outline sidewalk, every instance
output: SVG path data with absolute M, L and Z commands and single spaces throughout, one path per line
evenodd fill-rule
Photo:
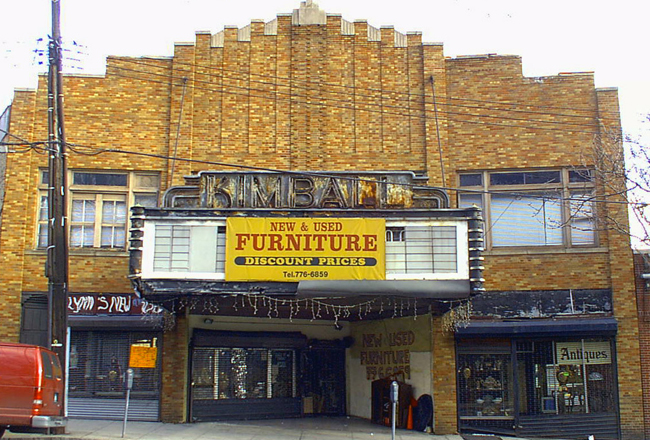
M 127 422 L 124 439 L 139 440 L 290 440 L 391 440 L 391 428 L 373 424 L 365 420 L 345 417 L 334 417 L 332 418 L 312 418 L 208 423 L 170 424 L 154 422 Z M 74 419 L 69 421 L 66 434 L 60 435 L 26 434 L 7 431 L 2 439 L 45 440 L 116 440 L 122 438 L 123 423 L 119 421 L 91 420 Z M 462 440 L 461 435 L 433 435 L 421 432 L 397 429 L 395 440 Z

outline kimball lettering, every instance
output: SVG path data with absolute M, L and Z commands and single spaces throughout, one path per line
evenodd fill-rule
M 377 209 L 384 206 L 387 200 L 391 200 L 391 207 L 404 206 L 411 196 L 410 192 L 400 188 L 400 197 L 392 197 L 393 188 L 389 183 L 399 179 L 394 175 L 388 174 L 384 175 L 370 174 L 335 176 L 298 176 L 270 173 L 258 173 L 216 174 L 204 173 L 201 185 L 205 207 L 212 208 L 288 208 L 293 209 L 326 208 L 340 209 L 351 208 Z

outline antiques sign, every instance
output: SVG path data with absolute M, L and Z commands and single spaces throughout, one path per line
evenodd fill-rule
M 580 365 L 584 363 L 589 365 L 598 364 L 611 364 L 612 360 L 610 342 L 608 341 L 568 341 L 566 342 L 556 342 L 556 349 L 557 363 L 560 365 Z
M 335 280 L 380 280 L 385 278 L 385 219 L 347 218 L 271 218 L 231 217 L 227 219 L 226 258 L 226 281 L 294 281 L 326 279 Z

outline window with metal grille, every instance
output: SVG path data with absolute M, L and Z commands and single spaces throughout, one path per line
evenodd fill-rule
M 615 384 L 613 378 L 613 360 L 611 356 L 611 342 L 607 340 L 595 340 L 580 339 L 565 341 L 550 341 L 536 342 L 534 351 L 516 354 L 520 371 L 526 372 L 519 377 L 527 397 L 520 410 L 521 414 L 529 415 L 540 414 L 565 414 L 611 412 L 615 412 Z
M 459 416 L 464 419 L 501 419 L 514 417 L 514 390 L 512 384 L 512 377 L 513 371 L 510 353 L 463 353 L 458 356 L 458 382 Z
M 603 339 L 574 339 L 570 340 L 513 341 L 515 358 L 505 344 L 497 346 L 487 342 L 460 344 L 458 358 L 458 387 L 459 415 L 466 425 L 480 425 L 485 421 L 498 421 L 518 415 L 525 416 L 548 414 L 610 413 L 616 413 L 616 383 L 614 377 L 614 361 L 612 357 L 611 340 Z M 517 384 L 516 390 L 512 385 L 515 380 Z M 515 407 L 515 400 L 520 403 Z
M 194 400 L 251 399 L 281 398 L 296 397 L 297 390 L 296 383 L 296 365 L 295 350 L 285 349 L 245 348 L 196 348 L 193 353 L 192 370 L 192 395 Z
M 69 364 L 69 392 L 71 397 L 94 397 L 119 398 L 124 399 L 124 375 L 129 366 L 130 347 L 134 345 L 158 347 L 159 335 L 152 332 L 137 332 L 119 331 L 115 332 L 99 331 L 72 331 L 71 338 Z M 160 356 L 158 356 L 158 362 L 155 368 L 134 368 L 134 382 L 131 396 L 135 399 L 157 399 L 159 395 L 160 371 Z

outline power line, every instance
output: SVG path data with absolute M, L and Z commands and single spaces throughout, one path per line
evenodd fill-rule
M 347 180 L 372 182 L 378 183 L 374 180 L 365 179 L 318 172 L 285 170 L 274 168 L 265 167 L 195 159 L 181 158 L 167 155 L 124 150 L 112 148 L 103 148 L 71 143 L 66 143 L 70 151 L 82 155 L 93 156 L 106 153 L 113 153 L 133 155 L 165 160 L 175 160 L 188 163 L 196 163 L 221 166 L 227 168 L 245 169 L 253 171 L 260 171 L 301 176 L 326 177 L 333 177 Z M 533 194 L 525 190 L 521 191 L 491 190 L 462 187 L 434 186 L 410 183 L 396 182 L 391 182 L 391 185 L 396 185 L 417 188 L 424 188 L 458 192 L 459 193 L 494 194 L 509 194 L 517 196 L 547 200 L 553 197 Z M 600 203 L 608 203 L 647 206 L 647 203 L 607 200 L 588 198 L 589 201 Z M 37 148 L 37 145 L 48 144 L 45 142 L 15 144 L 29 146 L 28 150 Z M 567 197 L 562 200 L 584 202 L 585 198 L 581 197 L 577 198 Z M 614 197 L 621 196 L 621 192 L 610 195 L 604 197 Z M 52 149 L 40 148 L 48 153 Z M 79 151 L 81 147 L 92 151 Z M 0 145 L 14 145 L 2 142 Z M 539 187 L 531 191 L 539 191 Z M 555 188 L 547 188 L 551 191 Z
M 202 72 L 197 69 L 213 71 L 229 72 L 238 75 L 247 75 L 275 80 L 281 80 L 286 81 L 292 84 L 299 83 L 305 83 L 309 86 L 313 85 L 314 81 L 281 76 L 256 73 L 248 71 L 229 69 L 222 67 L 199 65 L 184 62 L 174 59 L 173 66 L 187 66 L 195 70 L 191 72 L 198 76 L 199 75 L 217 78 L 229 79 L 223 72 L 222 75 Z M 340 84 L 323 81 L 318 81 L 318 86 L 323 85 L 329 87 L 348 89 L 355 91 L 361 90 L 371 92 L 386 93 L 386 90 L 367 87 L 361 87 L 357 85 L 350 85 Z M 504 101 L 481 100 L 466 98 L 445 96 L 440 98 L 458 101 L 464 101 L 478 103 L 518 106 L 523 104 Z M 593 115 L 574 115 L 563 113 L 539 112 L 532 110 L 528 110 L 507 109 L 501 111 L 506 111 L 556 116 L 593 119 Z M 597 110 L 593 108 L 543 106 L 528 104 L 524 107 L 535 108 L 567 110 L 592 113 Z M 124 62 L 142 65 L 144 66 L 168 70 L 168 68 L 151 63 L 143 62 L 142 58 L 138 60 L 130 58 L 119 58 L 119 62 Z M 421 99 L 426 99 L 426 94 L 419 94 L 410 92 L 401 92 L 397 90 L 389 90 L 392 95 L 406 95 L 407 98 L 415 97 Z M 277 86 L 277 83 L 258 80 L 252 80 L 248 79 L 247 81 Z M 460 104 L 453 104 L 449 103 L 444 105 L 463 107 L 473 107 Z M 332 91 L 331 93 L 345 93 Z M 610 118 L 613 120 L 619 120 L 615 118 Z
M 393 106 L 380 103 L 366 103 L 370 108 L 356 108 L 357 103 L 351 103 L 354 107 L 317 102 L 313 103 L 304 101 L 300 104 L 359 111 L 419 119 L 428 119 L 427 113 L 432 112 L 425 108 L 420 110 L 412 109 L 416 114 L 387 111 L 382 107 L 410 110 L 403 107 Z M 592 135 L 598 134 L 594 131 L 574 130 L 560 128 L 537 126 L 496 123 L 483 121 L 463 120 L 449 118 L 452 122 L 513 128 L 580 133 Z M 586 124 L 578 124 L 556 121 L 533 120 L 524 118 L 516 118 L 466 113 L 459 113 L 439 110 L 438 113 L 454 116 L 497 119 L 501 120 L 505 119 L 514 121 L 535 122 L 542 124 L 583 126 Z M 287 95 L 289 100 L 299 97 L 311 100 L 310 96 L 280 91 L 270 91 L 241 86 L 229 85 L 228 88 L 235 88 L 250 92 L 272 93 L 276 95 Z M 227 90 L 221 90 L 191 85 L 189 87 L 195 90 L 201 90 L 230 95 L 237 95 L 251 98 L 249 93 L 239 93 Z M 167 81 L 139 77 L 114 72 L 113 75 L 136 80 L 151 82 L 168 85 Z M 122 70 L 133 73 L 160 76 L 169 79 L 169 75 L 158 74 L 120 67 L 112 66 L 113 69 Z M 273 96 L 252 95 L 252 97 L 263 99 L 278 99 Z M 329 99 L 330 101 L 347 103 L 347 101 Z M 382 109 L 376 110 L 370 107 L 379 105 Z M 193 80 L 197 82 L 204 83 L 204 81 Z M 323 97 L 315 97 L 322 101 Z M 596 125 L 586 125 L 596 128 Z M 416 113 L 425 113 L 422 115 Z
M 326 172 L 319 172 L 284 170 L 281 169 L 224 162 L 195 159 L 181 158 L 176 157 L 176 160 L 188 163 L 196 163 L 219 166 L 227 168 L 244 169 L 254 171 L 259 171 L 300 176 L 324 177 L 329 178 L 336 178 L 353 181 L 379 183 L 375 180 L 367 179 L 330 174 Z M 517 191 L 477 189 L 458 187 L 432 186 L 412 183 L 392 182 L 389 184 L 415 188 L 425 188 L 437 190 L 452 191 L 462 193 L 495 194 L 510 194 L 516 196 L 531 198 L 536 198 L 542 200 L 556 199 L 556 198 L 543 195 L 533 194 L 527 191 Z M 106 153 L 113 153 L 126 154 L 165 160 L 169 160 L 173 158 L 172 156 L 150 153 L 131 151 L 112 148 L 106 149 L 77 144 L 67 143 L 69 149 L 77 154 L 88 155 L 96 155 Z M 645 203 L 629 202 L 623 201 L 598 199 L 594 197 L 586 199 L 595 203 L 604 203 L 645 206 Z M 571 197 L 566 197 L 561 200 L 570 201 L 584 202 L 586 198 L 582 197 L 575 198 Z M 85 148 L 93 150 L 92 152 L 83 152 L 78 150 L 78 148 Z M 619 193 L 611 195 L 613 197 L 620 196 Z M 539 187 L 534 190 L 539 191 Z M 556 188 L 548 188 L 551 190 Z

